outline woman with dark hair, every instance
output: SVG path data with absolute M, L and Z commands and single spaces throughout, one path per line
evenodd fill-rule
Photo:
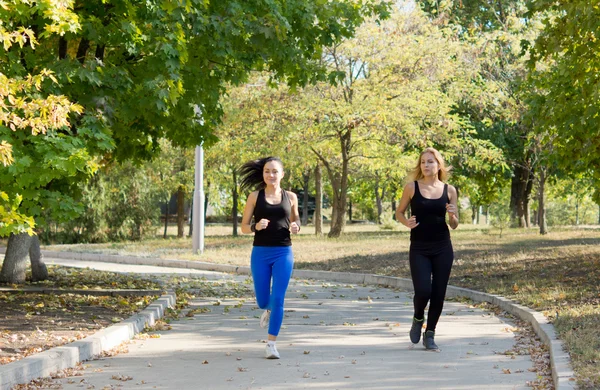
M 254 240 L 251 258 L 251 269 L 258 307 L 265 310 L 260 319 L 260 325 L 264 328 L 268 327 L 268 337 L 266 352 L 266 359 L 280 359 L 275 343 L 284 317 L 284 299 L 293 268 L 293 257 L 290 232 L 296 234 L 300 231 L 300 223 L 297 196 L 292 192 L 283 190 L 279 184 L 284 176 L 283 163 L 278 157 L 269 157 L 245 163 L 240 170 L 242 188 L 258 188 L 248 196 L 244 211 L 241 227 L 242 232 L 246 234 L 254 233 Z
M 423 344 L 427 350 L 439 350 L 434 340 L 436 326 L 442 311 L 454 256 L 449 230 L 446 221 L 446 213 L 448 217 L 448 223 L 452 229 L 456 229 L 458 225 L 457 191 L 454 187 L 445 183 L 452 167 L 446 167 L 442 155 L 435 148 L 426 148 L 420 155 L 416 166 L 411 174 L 412 180 L 405 186 L 402 197 L 396 211 L 396 219 L 411 229 L 409 257 L 410 267 L 414 290 L 414 314 L 410 334 L 411 342 L 415 344 L 420 341 L 425 309 L 429 301 L 429 306 L 426 330 L 423 334 Z M 404 214 L 410 202 L 412 216 L 407 219 Z

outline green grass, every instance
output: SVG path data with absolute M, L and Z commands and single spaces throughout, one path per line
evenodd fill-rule
M 536 229 L 505 229 L 500 236 L 498 230 L 463 224 L 458 230 L 452 232 L 456 260 L 452 271 L 451 284 L 505 296 L 543 313 L 552 321 L 571 355 L 579 386 L 584 389 L 600 388 L 600 227 L 574 228 L 553 228 L 548 235 L 540 236 Z M 321 270 L 371 273 L 410 278 L 408 259 L 409 233 L 407 229 L 383 230 L 373 225 L 348 225 L 345 236 L 335 240 L 313 236 L 313 227 L 305 226 L 300 235 L 294 237 L 295 268 Z M 205 250 L 202 255 L 192 255 L 190 238 L 151 239 L 136 243 L 119 243 L 87 245 L 53 246 L 47 249 L 52 249 L 182 259 L 240 265 L 249 265 L 252 236 L 231 237 L 231 227 L 210 226 L 206 228 Z

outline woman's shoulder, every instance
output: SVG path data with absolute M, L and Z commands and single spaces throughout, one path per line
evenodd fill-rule
M 408 195 L 411 199 L 414 196 L 415 192 L 415 181 L 410 181 L 405 185 L 404 189 L 404 193 Z
M 288 197 L 293 201 L 297 201 L 297 196 L 294 192 L 290 191 L 286 191 L 288 190 L 285 191 Z
M 448 183 L 445 183 L 448 189 L 448 193 L 451 197 L 455 197 L 457 194 L 456 188 L 452 185 Z
M 256 201 L 257 197 L 258 199 L 258 194 L 259 194 L 261 190 L 257 190 L 252 192 L 248 195 L 248 200 L 251 201 Z

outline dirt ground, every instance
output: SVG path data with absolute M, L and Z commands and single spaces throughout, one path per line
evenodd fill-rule
M 101 296 L 81 294 L 48 294 L 7 291 L 0 291 L 0 364 L 7 364 L 33 354 L 80 339 L 84 338 L 145 308 L 157 296 Z M 0 285 L 0 287 L 25 288 L 34 286 L 51 287 L 65 289 L 98 286 L 117 290 L 122 288 L 154 289 L 160 287 L 151 282 L 124 275 L 88 270 L 69 269 L 61 267 L 49 267 L 52 282 L 18 285 Z

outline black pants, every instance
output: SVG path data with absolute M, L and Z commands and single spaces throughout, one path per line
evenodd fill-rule
M 424 316 L 424 311 L 429 301 L 429 307 L 426 330 L 430 330 L 434 331 L 442 311 L 447 287 L 454 257 L 452 245 L 449 240 L 441 243 L 411 243 L 409 254 L 410 269 L 415 293 L 414 298 L 414 317 L 421 320 Z

